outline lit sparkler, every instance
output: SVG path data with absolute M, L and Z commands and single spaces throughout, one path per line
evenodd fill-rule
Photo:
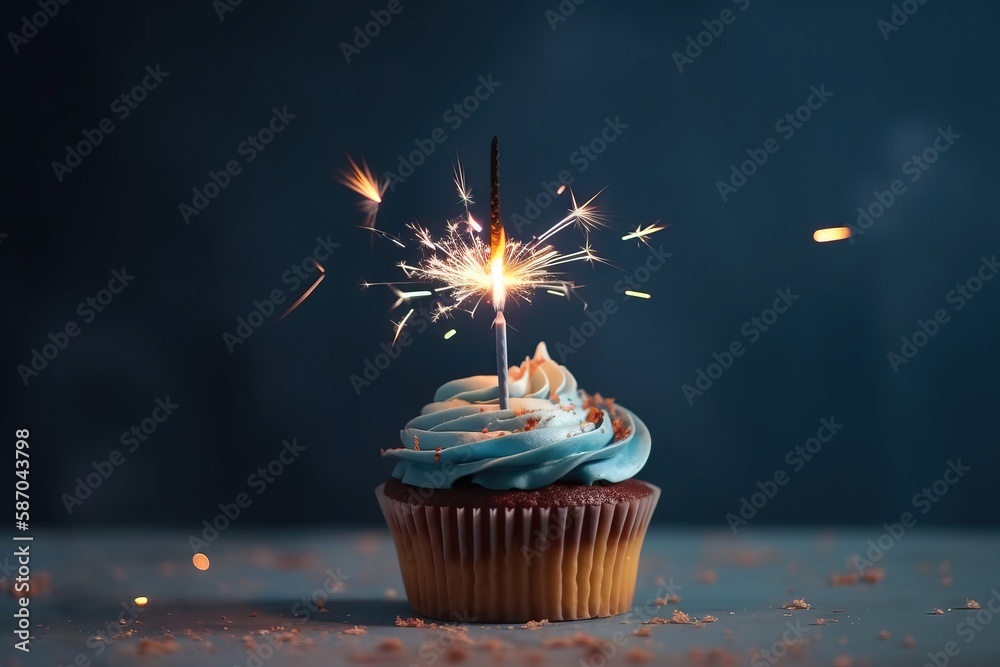
M 544 291 L 561 296 L 574 295 L 576 285 L 562 276 L 561 265 L 577 261 L 602 262 L 587 240 L 578 251 L 564 253 L 553 246 L 550 239 L 563 230 L 574 226 L 589 237 L 589 232 L 604 224 L 604 219 L 593 203 L 597 195 L 580 204 L 571 193 L 572 206 L 566 215 L 546 231 L 526 242 L 507 238 L 500 213 L 499 186 L 499 142 L 495 137 L 491 147 L 490 219 L 489 242 L 480 237 L 483 227 L 472 216 L 468 208 L 474 203 L 460 163 L 455 167 L 454 182 L 465 214 L 461 219 L 448 221 L 444 237 L 436 237 L 426 228 L 414 222 L 408 225 L 422 252 L 422 258 L 414 263 L 398 263 L 408 280 L 401 283 L 385 283 L 397 296 L 394 308 L 412 299 L 441 295 L 447 299 L 437 301 L 431 315 L 432 322 L 451 315 L 456 310 L 464 310 L 473 315 L 481 302 L 487 298 L 495 310 L 499 404 L 502 410 L 509 407 L 508 371 L 505 310 L 507 301 L 521 299 L 530 302 L 535 291 Z M 412 307 L 399 322 L 393 322 L 395 342 L 413 313 Z M 402 285 L 413 285 L 405 292 Z M 453 329 L 444 338 L 454 335 Z M 390 238 L 401 245 L 396 237 Z

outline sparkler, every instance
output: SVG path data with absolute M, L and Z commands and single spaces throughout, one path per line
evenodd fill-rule
M 491 146 L 490 173 L 490 199 L 491 207 L 490 230 L 490 255 L 492 300 L 496 315 L 494 322 L 496 337 L 499 406 L 501 410 L 509 409 L 509 379 L 508 375 L 506 325 L 504 310 L 506 291 L 504 269 L 504 257 L 506 242 L 506 236 L 500 213 L 499 184 L 499 138 L 494 136 Z
M 508 299 L 530 301 L 537 290 L 564 297 L 575 294 L 576 285 L 562 276 L 561 265 L 577 261 L 601 262 L 587 239 L 578 251 L 563 253 L 552 245 L 551 239 L 561 231 L 574 226 L 589 237 L 589 232 L 605 222 L 593 203 L 597 195 L 579 205 L 571 191 L 572 206 L 564 217 L 539 235 L 526 242 L 507 238 L 500 212 L 499 187 L 499 140 L 494 138 L 491 147 L 490 218 L 489 243 L 479 236 L 483 228 L 470 213 L 473 198 L 460 163 L 455 167 L 454 182 L 464 213 L 463 217 L 447 222 L 445 236 L 436 239 L 428 229 L 416 223 L 407 224 L 422 252 L 422 258 L 415 263 L 399 262 L 407 281 L 382 283 L 364 283 L 365 287 L 377 284 L 387 285 L 397 296 L 393 309 L 418 298 L 433 297 L 438 298 L 431 315 L 432 322 L 450 316 L 456 310 L 464 310 L 473 315 L 482 300 L 489 299 L 495 312 L 498 389 L 498 402 L 501 409 L 509 409 L 509 386 L 505 310 Z M 355 174 L 354 184 L 344 183 L 374 203 L 371 193 L 377 193 L 380 187 L 365 169 L 360 169 L 352 162 Z M 395 342 L 414 313 L 411 307 L 401 320 L 393 323 Z M 370 227 L 379 236 L 404 247 L 398 237 Z M 445 334 L 446 340 L 455 334 L 454 329 Z

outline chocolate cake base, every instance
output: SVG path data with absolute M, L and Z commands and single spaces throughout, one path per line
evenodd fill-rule
M 442 490 L 423 489 L 392 480 L 376 488 L 376 495 L 394 539 L 408 601 L 418 614 L 441 619 L 480 623 L 577 620 L 621 614 L 632 608 L 640 549 L 660 492 L 657 487 L 637 480 L 605 485 L 555 485 L 532 491 L 491 491 L 473 486 Z

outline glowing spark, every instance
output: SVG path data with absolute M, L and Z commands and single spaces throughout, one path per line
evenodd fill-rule
M 396 325 L 395 334 L 392 345 L 395 345 L 396 341 L 398 338 L 406 322 L 413 313 L 414 309 L 410 309 L 406 316 Z
M 457 332 L 455 329 L 451 329 L 446 333 L 444 335 L 444 339 L 447 340 L 453 337 Z
M 623 293 L 627 296 L 636 297 L 646 299 L 650 299 L 651 295 L 647 293 L 627 290 Z
M 456 165 L 454 168 L 454 182 L 459 195 L 459 202 L 465 206 L 467 211 L 469 206 L 475 203 L 473 197 L 471 190 L 467 189 L 464 171 L 461 165 L 460 160 L 456 160 Z
M 591 203 L 602 193 L 603 189 L 581 205 L 577 204 L 574 193 L 570 189 L 572 206 L 567 215 L 539 237 L 537 241 L 544 241 L 569 226 L 575 225 L 586 234 L 597 227 L 605 226 L 605 219 Z
M 392 307 L 393 310 L 399 306 L 405 301 L 410 299 L 423 297 L 432 296 L 433 292 L 425 290 L 415 291 L 402 291 L 391 285 L 390 288 L 397 297 L 396 301 Z
M 389 233 L 371 226 L 362 226 L 359 228 L 365 229 L 383 238 L 388 240 L 402 248 L 406 247 L 402 241 L 398 238 Z
M 383 195 L 388 184 L 380 184 L 362 159 L 361 167 L 348 156 L 351 167 L 351 171 L 342 173 L 338 178 L 342 184 L 369 200 L 377 204 L 381 203 Z
M 380 183 L 362 159 L 361 167 L 348 155 L 348 160 L 351 167 L 350 171 L 344 172 L 337 177 L 338 181 L 363 197 L 364 199 L 359 205 L 366 215 L 363 227 L 370 228 L 374 227 L 379 205 L 388 186 L 388 182 Z
M 648 236 L 659 231 L 666 229 L 666 226 L 660 225 L 654 223 L 645 228 L 640 225 L 634 231 L 629 233 L 622 237 L 623 242 L 634 238 L 635 239 L 640 242 L 648 244 Z
M 288 308 L 278 319 L 279 321 L 283 319 L 300 305 L 318 286 L 322 282 L 326 275 L 325 270 L 320 263 L 317 261 L 315 262 L 320 274 L 311 286 L 294 302 Z
M 468 216 L 468 223 L 471 228 L 477 233 L 482 232 L 483 228 L 473 217 L 470 213 Z
M 565 190 L 567 185 L 563 184 L 558 188 L 557 193 L 557 195 L 561 195 Z
M 134 599 L 134 602 L 137 607 L 142 607 L 148 604 L 148 598 L 144 596 L 139 596 Z
M 547 293 L 562 297 L 566 296 L 568 295 L 564 292 L 549 289 L 546 290 Z
M 210 565 L 209 558 L 205 554 L 199 553 L 193 554 L 192 561 L 193 565 L 198 569 L 203 571 L 209 569 Z
M 848 227 L 835 227 L 816 230 L 813 235 L 813 239 L 817 242 L 822 243 L 836 241 L 846 239 L 851 236 L 851 229 Z

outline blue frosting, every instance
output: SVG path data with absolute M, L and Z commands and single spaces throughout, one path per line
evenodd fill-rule
M 475 376 L 446 383 L 437 390 L 433 401 L 401 431 L 402 448 L 384 450 L 383 456 L 398 460 L 392 475 L 408 485 L 430 488 L 450 488 L 458 478 L 467 478 L 483 487 L 496 490 L 538 488 L 557 482 L 589 485 L 599 481 L 618 482 L 631 478 L 644 466 L 650 452 L 651 440 L 647 427 L 633 414 L 615 403 L 612 408 L 598 402 L 599 416 L 583 406 L 586 395 L 578 390 L 576 380 L 568 370 L 551 359 L 543 342 L 539 344 L 534 358 L 510 370 L 510 410 L 499 410 L 496 376 Z M 619 434 L 627 434 L 615 441 L 614 420 L 620 420 Z

